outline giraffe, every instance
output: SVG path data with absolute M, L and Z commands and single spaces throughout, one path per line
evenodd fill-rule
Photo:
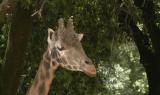
M 81 44 L 81 41 L 83 37 L 83 34 L 79 34 L 75 32 L 73 23 L 73 19 L 69 18 L 66 26 L 66 28 L 64 24 L 64 20 L 62 18 L 58 20 L 58 28 L 56 32 L 53 29 L 49 28 L 48 29 L 48 37 L 47 41 L 48 43 L 48 47 L 44 54 L 42 59 L 38 70 L 34 81 L 33 82 L 30 88 L 27 93 L 27 95 L 48 95 L 49 90 L 53 79 L 54 79 L 56 70 L 60 67 L 73 71 L 80 71 L 91 77 L 95 77 L 96 75 L 96 69 L 91 60 L 85 53 Z

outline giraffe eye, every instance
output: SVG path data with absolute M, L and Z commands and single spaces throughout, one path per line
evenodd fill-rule
M 58 47 L 57 46 L 58 50 L 63 51 L 61 50 L 65 50 L 65 48 L 63 47 Z

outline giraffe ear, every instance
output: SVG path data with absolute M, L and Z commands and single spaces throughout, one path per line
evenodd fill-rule
M 78 38 L 80 42 L 83 38 L 83 34 L 78 34 Z
M 55 31 L 53 29 L 49 28 L 48 29 L 48 37 L 47 41 L 48 39 L 48 44 L 54 43 L 55 41 Z

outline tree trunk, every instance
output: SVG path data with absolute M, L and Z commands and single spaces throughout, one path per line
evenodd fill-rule
M 138 48 L 140 55 L 140 61 L 143 65 L 146 71 L 148 82 L 149 87 L 149 91 L 148 95 L 160 95 L 160 65 L 158 61 L 155 53 L 153 52 L 152 51 L 149 47 L 150 43 L 149 45 L 149 40 L 148 36 L 145 35 L 141 32 L 143 31 L 140 31 L 136 25 L 132 20 L 130 24 L 132 31 L 133 29 L 133 34 L 134 40 Z
M 0 95 L 16 95 L 17 90 L 18 86 L 19 86 L 20 76 L 23 70 L 25 63 L 24 61 L 25 57 L 25 52 L 28 40 L 30 37 L 32 29 L 32 20 L 30 14 L 31 14 L 30 10 L 29 10 L 22 8 L 20 4 L 19 5 L 17 4 L 18 5 L 16 10 L 13 16 L 13 19 L 11 25 L 11 29 L 9 33 L 7 47 L 5 55 L 5 62 L 2 67 L 1 85 L 1 88 Z
M 125 12 L 122 11 L 120 15 L 119 13 L 119 19 L 120 23 L 126 23 L 125 21 L 125 17 L 128 17 L 129 25 L 132 31 L 131 32 L 132 35 L 139 52 L 140 56 L 140 63 L 142 63 L 145 69 L 147 76 L 148 81 L 149 89 L 148 95 L 160 95 L 160 38 L 159 40 L 160 30 L 156 25 L 156 19 L 154 7 L 153 0 L 134 0 L 134 4 L 141 9 L 143 14 L 142 17 L 144 27 L 145 27 L 143 31 L 145 31 L 145 33 L 140 30 L 139 29 L 136 24 L 136 21 L 133 20 L 133 16 L 131 16 Z M 145 35 L 148 34 L 150 35 Z
M 155 65 L 158 63 L 154 64 L 151 64 L 147 66 L 144 66 L 146 70 L 148 80 L 149 90 L 149 94 L 147 95 L 160 95 L 160 65 L 158 64 L 159 65 Z
M 160 30 L 156 25 L 156 18 L 154 6 L 153 0 L 144 0 L 146 1 L 140 0 L 134 0 L 136 5 L 137 6 L 142 10 L 143 16 L 142 14 L 142 19 L 144 23 L 144 25 L 146 29 L 145 31 L 149 33 L 149 36 L 151 40 L 152 50 L 153 50 L 153 54 L 151 56 L 153 57 L 146 57 L 143 59 L 147 61 L 144 61 L 145 64 L 143 64 L 146 70 L 148 80 L 149 88 L 149 95 L 160 95 L 160 40 L 159 38 L 160 34 Z M 149 59 L 151 60 L 148 60 Z

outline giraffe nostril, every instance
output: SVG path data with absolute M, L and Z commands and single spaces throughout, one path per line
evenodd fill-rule
M 86 64 L 90 64 L 92 62 L 88 61 L 85 61 Z
M 85 61 L 86 64 L 92 64 L 92 60 L 89 58 L 88 57 Z

